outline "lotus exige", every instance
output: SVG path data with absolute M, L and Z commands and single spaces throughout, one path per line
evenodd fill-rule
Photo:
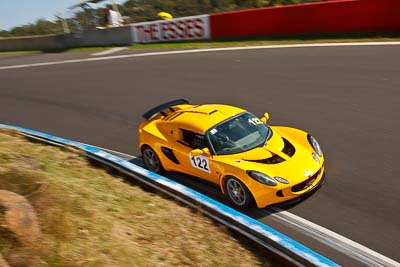
M 303 131 L 295 128 L 267 125 L 269 116 L 266 112 L 261 119 L 240 108 L 226 105 L 214 104 L 193 105 L 183 99 L 178 99 L 158 106 L 150 110 L 143 115 L 145 120 L 139 125 L 139 147 L 146 167 L 153 172 L 160 173 L 164 171 L 176 171 L 196 176 L 216 184 L 220 186 L 222 192 L 227 195 L 233 204 L 239 208 L 247 208 L 255 202 L 259 208 L 293 199 L 316 189 L 322 182 L 324 174 L 324 157 L 321 149 L 315 138 Z

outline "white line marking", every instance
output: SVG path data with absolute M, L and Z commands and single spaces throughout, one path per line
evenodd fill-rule
M 400 42 L 362 42 L 360 43 L 332 43 L 310 44 L 275 45 L 255 46 L 235 47 L 217 48 L 199 49 L 181 50 L 173 51 L 155 52 L 135 54 L 129 54 L 112 56 L 92 58 L 88 58 L 69 60 L 58 61 L 37 63 L 17 65 L 1 66 L 0 70 L 14 69 L 23 68 L 56 65 L 74 63 L 108 60 L 129 58 L 150 56 L 171 55 L 182 54 L 197 53 L 210 52 L 229 51 L 244 50 L 267 49 L 294 48 L 326 47 L 334 47 L 357 46 L 387 46 L 400 45 Z
M 295 229 L 308 236 L 353 258 L 369 266 L 395 267 L 399 267 L 400 263 L 393 260 L 366 247 L 349 239 L 334 232 L 293 214 L 279 209 L 274 208 L 272 209 L 278 213 L 272 213 L 269 215 L 271 218 L 284 223 L 290 227 Z
M 81 142 L 82 144 L 94 147 L 99 149 L 110 153 L 121 157 L 125 159 L 129 159 L 136 158 L 138 157 L 134 156 L 124 153 L 113 150 L 100 147 L 92 145 L 86 144 Z
M 102 56 L 107 55 L 118 52 L 128 49 L 128 47 L 117 47 L 103 51 L 95 53 L 92 53 L 91 56 Z
M 296 230 L 350 257 L 369 266 L 396 267 L 400 267 L 400 263 L 395 261 L 364 246 L 351 240 L 332 231 L 305 219 L 291 213 L 275 208 L 270 208 L 278 213 L 270 213 L 270 217 L 278 222 L 283 223 Z M 93 146 L 102 150 L 121 155 L 126 158 L 137 158 L 135 156 L 99 147 Z

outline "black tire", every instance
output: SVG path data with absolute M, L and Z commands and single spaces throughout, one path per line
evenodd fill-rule
M 234 177 L 231 176 L 226 178 L 224 183 L 225 189 L 226 194 L 235 207 L 240 208 L 238 209 L 243 209 L 251 207 L 254 203 L 254 199 L 252 195 L 246 186 L 238 179 Z
M 161 174 L 164 170 L 161 162 L 159 158 L 155 152 L 152 148 L 148 146 L 144 146 L 142 149 L 143 160 L 146 167 L 148 169 L 153 172 Z

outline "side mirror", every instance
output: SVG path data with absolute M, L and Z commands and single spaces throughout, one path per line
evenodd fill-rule
M 209 148 L 205 147 L 207 148 L 202 149 L 203 155 L 208 156 L 212 155 L 211 154 Z
M 265 124 L 267 124 L 267 120 L 268 121 L 270 117 L 268 112 L 266 112 L 263 114 L 263 118 L 262 116 L 261 121 Z
M 210 152 L 208 148 L 203 148 L 205 149 L 195 149 L 191 151 L 191 155 L 194 156 L 201 156 L 199 155 L 209 156 L 210 154 Z

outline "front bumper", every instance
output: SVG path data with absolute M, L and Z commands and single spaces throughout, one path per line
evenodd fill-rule
M 270 205 L 279 203 L 283 202 L 287 202 L 291 200 L 296 200 L 307 197 L 313 193 L 320 188 L 325 181 L 325 168 L 323 164 L 322 167 L 313 175 L 314 179 L 308 178 L 310 179 L 305 180 L 303 185 L 288 185 L 282 189 L 282 187 L 275 190 L 270 190 L 262 192 L 254 196 L 256 203 L 259 208 L 263 208 Z

